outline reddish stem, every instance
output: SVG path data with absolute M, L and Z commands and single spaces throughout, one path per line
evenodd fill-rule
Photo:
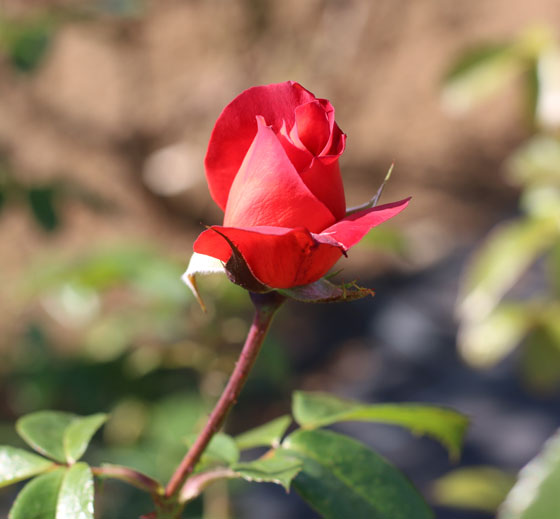
M 276 292 L 272 292 L 264 294 L 249 293 L 255 306 L 255 315 L 245 343 L 235 367 L 225 388 L 202 431 L 183 459 L 171 478 L 166 488 L 165 494 L 168 498 L 178 496 L 185 482 L 194 469 L 205 449 L 214 435 L 221 427 L 231 407 L 235 404 L 243 386 L 257 357 L 274 315 L 283 302 L 285 298 Z

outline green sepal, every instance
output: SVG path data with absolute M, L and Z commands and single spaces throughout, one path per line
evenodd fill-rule
M 303 302 L 318 303 L 351 301 L 374 295 L 374 291 L 368 288 L 360 287 L 353 282 L 347 283 L 340 285 L 336 285 L 324 278 L 307 285 L 298 286 L 288 289 L 279 289 L 278 292 L 287 297 Z

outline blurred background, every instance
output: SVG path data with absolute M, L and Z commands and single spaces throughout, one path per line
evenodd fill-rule
M 340 279 L 375 288 L 376 298 L 344 305 L 287 305 L 281 312 L 240 401 L 226 426 L 233 435 L 288 411 L 292 389 L 320 390 L 366 401 L 420 401 L 449 405 L 471 416 L 472 423 L 461 462 L 453 465 L 439 445 L 388 426 L 346 424 L 338 427 L 383 453 L 412 479 L 436 509 L 438 519 L 482 519 L 492 517 L 521 469 L 560 425 L 560 50 L 560 4 L 555 0 L 472 2 L 381 0 L 100 0 L 94 1 L 0 0 L 0 444 L 18 444 L 12 423 L 22 414 L 49 408 L 79 413 L 110 412 L 111 418 L 88 454 L 90 462 L 124 463 L 166 480 L 185 450 L 184 437 L 198 427 L 226 381 L 248 328 L 251 307 L 244 291 L 217 276 L 199 282 L 209 310 L 204 315 L 180 279 L 199 231 L 222 218 L 207 192 L 202 162 L 210 132 L 222 108 L 241 91 L 253 85 L 295 80 L 336 107 L 338 123 L 348 136 L 348 146 L 341 162 L 349 206 L 362 204 L 376 191 L 392 161 L 396 166 L 382 199 L 386 202 L 414 196 L 405 213 L 372 233 L 342 261 Z M 271 485 L 238 484 L 212 487 L 184 516 L 193 519 L 310 519 L 318 516 L 297 497 Z M 102 490 L 96 513 L 102 519 L 133 519 L 150 509 L 142 494 L 111 481 Z M 0 516 L 5 517 L 15 494 L 12 487 L 0 492 Z

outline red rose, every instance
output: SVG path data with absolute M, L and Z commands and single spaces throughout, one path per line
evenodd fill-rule
M 323 277 L 345 252 L 363 238 L 369 230 L 397 214 L 408 204 L 407 200 L 363 210 L 347 216 L 344 192 L 338 161 L 345 147 L 345 136 L 335 122 L 333 108 L 329 101 L 317 98 L 297 83 L 289 82 L 251 88 L 243 92 L 226 107 L 218 119 L 212 133 L 205 161 L 207 179 L 212 197 L 225 213 L 223 226 L 215 226 L 203 232 L 194 243 L 194 251 L 227 262 L 232 254 L 232 249 L 225 236 L 236 246 L 254 276 L 264 285 L 274 288 L 288 288 L 311 283 Z

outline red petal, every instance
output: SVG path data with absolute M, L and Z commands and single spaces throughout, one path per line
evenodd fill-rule
M 331 244 L 328 238 L 323 241 L 320 236 L 313 236 L 304 228 L 291 229 L 275 227 L 258 227 L 250 229 L 244 229 L 216 226 L 204 232 L 199 236 L 194 245 L 195 252 L 215 257 L 224 262 L 229 260 L 232 250 L 222 236 L 212 230 L 214 228 L 224 234 L 236 245 L 255 276 L 264 284 L 273 288 L 287 288 L 312 283 L 325 275 L 341 256 L 340 247 Z
M 291 135 L 289 134 L 285 125 L 283 125 L 280 131 L 276 135 L 293 165 L 298 172 L 304 171 L 307 167 L 308 168 L 314 157 L 297 138 L 297 142 L 294 142 Z
M 346 141 L 346 136 L 335 122 L 334 123 L 329 144 L 329 148 L 325 154 L 326 155 L 333 155 L 340 156 L 344 152 Z
M 224 217 L 224 225 L 236 227 L 272 226 L 289 228 L 304 227 L 313 232 L 320 232 L 336 220 L 327 207 L 309 190 L 289 159 L 272 128 L 266 126 L 263 119 L 259 117 L 257 134 L 247 154 L 231 187 Z
M 386 221 L 399 213 L 408 205 L 410 198 L 407 199 L 360 211 L 347 217 L 328 228 L 323 231 L 321 235 L 328 236 L 343 246 L 345 250 L 349 249 L 361 240 L 369 230 Z
M 301 178 L 310 191 L 327 207 L 334 216 L 336 221 L 343 218 L 346 212 L 346 206 L 344 190 L 337 157 L 333 156 L 315 157 L 309 167 L 301 173 Z
M 324 146 L 316 156 L 324 157 L 333 155 L 340 156 L 343 152 L 345 148 L 346 135 L 341 130 L 335 121 L 335 111 L 330 102 L 325 99 L 317 99 L 317 101 L 323 109 L 328 122 L 328 138 Z
M 319 156 L 327 144 L 330 136 L 331 130 L 328 117 L 325 109 L 318 100 L 315 100 L 297 107 L 295 111 L 295 118 L 298 137 L 304 145 L 314 156 Z
M 256 116 L 261 114 L 268 125 L 272 126 L 276 132 L 280 132 L 284 120 L 288 128 L 292 127 L 295 121 L 295 107 L 315 99 L 314 95 L 298 84 L 290 81 L 282 83 L 250 88 L 239 95 L 223 110 L 216 123 L 211 136 L 205 162 L 206 171 L 210 192 L 217 205 L 225 209 L 230 188 L 257 131 Z

